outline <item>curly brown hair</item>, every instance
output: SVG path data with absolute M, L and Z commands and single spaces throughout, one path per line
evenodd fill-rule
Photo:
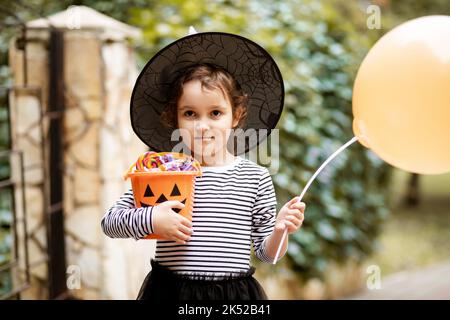
M 170 128 L 178 128 L 177 113 L 178 102 L 182 95 L 183 91 L 183 85 L 190 81 L 197 80 L 201 82 L 201 87 L 209 90 L 216 89 L 220 89 L 223 95 L 231 102 L 233 119 L 238 119 L 238 124 L 234 129 L 243 127 L 247 114 L 248 95 L 244 93 L 239 84 L 229 72 L 219 67 L 205 63 L 197 64 L 186 69 L 184 73 L 175 80 L 165 109 L 161 115 L 161 120 L 163 124 Z

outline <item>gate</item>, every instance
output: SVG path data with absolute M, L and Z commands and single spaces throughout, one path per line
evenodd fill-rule
M 21 298 L 27 289 L 33 289 L 33 283 L 39 283 L 39 287 L 45 282 L 46 291 L 38 295 L 43 298 L 56 299 L 68 298 L 66 283 L 66 254 L 64 234 L 62 154 L 62 117 L 64 113 L 63 59 L 64 55 L 63 32 L 52 28 L 49 40 L 49 63 L 48 110 L 43 110 L 42 95 L 42 88 L 29 86 L 27 82 L 27 64 L 23 63 L 23 86 L 10 86 L 2 90 L 3 113 L 2 130 L 8 132 L 8 137 L 3 137 L 5 141 L 0 156 L 2 172 L 0 183 L 1 214 L 0 219 L 3 236 L 0 236 L 0 248 L 5 248 L 0 253 L 4 258 L 0 263 L 0 282 L 2 290 L 0 299 Z M 13 119 L 23 113 L 36 112 L 37 116 L 34 123 L 28 123 L 26 128 L 22 127 L 17 130 L 22 146 L 17 149 L 13 140 L 17 135 L 12 134 Z M 33 226 L 28 225 L 27 208 L 38 204 L 26 203 L 26 193 L 29 189 L 40 193 L 42 217 L 33 216 Z M 41 160 L 27 164 L 24 160 L 25 146 L 40 143 Z M 26 47 L 28 41 L 35 41 L 26 37 L 26 29 L 16 41 L 17 48 L 21 50 L 25 61 L 27 54 Z M 12 111 L 10 107 L 11 99 L 16 99 L 15 104 L 17 110 Z M 37 110 L 19 110 L 25 106 L 33 105 Z M 30 260 L 30 246 L 33 247 L 33 256 Z M 25 98 L 29 103 L 20 104 Z

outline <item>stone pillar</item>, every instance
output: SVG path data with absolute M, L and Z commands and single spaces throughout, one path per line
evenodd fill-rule
M 66 109 L 63 120 L 64 184 L 64 206 L 67 264 L 74 273 L 69 272 L 68 277 L 76 277 L 79 270 L 81 277 L 81 288 L 71 288 L 70 293 L 81 299 L 135 299 L 141 283 L 150 267 L 149 261 L 154 252 L 154 242 L 110 239 L 102 233 L 100 222 L 104 213 L 131 185 L 129 181 L 123 181 L 122 174 L 146 147 L 135 135 L 130 124 L 129 107 L 131 92 L 138 74 L 134 53 L 128 39 L 140 37 L 140 31 L 83 6 L 77 6 L 46 18 L 28 22 L 27 62 L 29 83 L 42 89 L 42 111 L 46 112 L 48 90 L 47 49 L 49 21 L 54 27 L 64 28 L 64 59 L 65 99 Z M 23 112 L 20 117 L 15 117 L 12 126 L 15 132 L 13 139 L 14 146 L 20 149 L 27 149 L 26 137 L 19 133 L 30 122 L 29 118 L 36 115 Z M 16 85 L 23 85 L 21 71 L 23 67 L 21 58 L 22 52 L 10 45 L 11 63 Z M 30 220 L 41 219 L 44 207 L 29 198 L 36 197 L 26 178 L 27 209 L 31 207 Z M 32 101 L 16 99 L 11 107 L 14 111 L 31 109 Z M 38 144 L 34 153 L 26 152 L 25 157 L 36 158 L 41 150 Z M 31 256 L 38 250 L 30 247 Z M 44 298 L 31 295 L 30 298 Z M 43 183 L 41 174 L 39 184 Z M 44 117 L 44 129 L 47 122 Z
M 15 198 L 18 204 L 17 215 L 23 217 L 26 208 L 27 231 L 25 236 L 21 223 L 17 225 L 20 260 L 20 268 L 23 272 L 25 268 L 25 253 L 24 246 L 25 238 L 28 246 L 29 261 L 32 266 L 30 288 L 22 293 L 22 298 L 29 299 L 45 299 L 48 295 L 46 283 L 48 278 L 47 261 L 46 221 L 44 213 L 45 199 L 44 194 L 45 180 L 42 142 L 44 133 L 43 129 L 44 123 L 42 116 L 43 109 L 47 102 L 48 80 L 46 66 L 48 62 L 46 49 L 42 42 L 33 40 L 28 42 L 26 47 L 27 53 L 27 86 L 24 86 L 24 68 L 23 51 L 17 49 L 16 45 L 17 39 L 12 39 L 9 46 L 9 62 L 13 73 L 14 87 L 10 92 L 11 137 L 13 149 L 21 150 L 23 154 L 25 198 L 25 208 L 22 207 L 21 197 L 22 191 L 20 184 L 15 187 Z M 11 159 L 11 175 L 17 183 L 22 179 L 17 156 Z M 14 286 L 18 287 L 25 283 L 25 277 L 24 272 L 15 273 Z M 43 34 L 37 32 L 34 36 L 44 39 Z

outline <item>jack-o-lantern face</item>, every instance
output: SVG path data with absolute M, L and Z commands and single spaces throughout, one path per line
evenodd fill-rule
M 183 200 L 175 198 L 178 196 L 181 196 L 181 194 L 177 184 L 174 184 L 173 188 L 170 194 L 170 200 L 177 200 L 184 204 L 185 204 L 186 200 L 186 198 L 183 199 Z M 156 197 L 149 184 L 148 186 L 147 184 L 146 189 L 143 198 L 149 198 Z M 155 204 L 155 205 L 159 204 L 168 200 L 164 193 L 161 193 L 157 199 L 158 200 L 154 201 L 150 200 L 150 202 Z M 147 207 L 151 205 L 142 201 L 140 201 L 141 207 Z M 183 209 L 176 208 L 172 208 L 172 210 L 178 213 Z

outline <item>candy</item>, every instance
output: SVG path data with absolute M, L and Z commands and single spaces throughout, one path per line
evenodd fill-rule
M 199 162 L 192 157 L 181 153 L 175 153 L 165 152 L 157 153 L 153 151 L 149 151 L 141 155 L 136 162 L 132 164 L 124 176 L 125 179 L 129 173 L 138 172 L 150 172 L 173 171 L 201 171 Z

